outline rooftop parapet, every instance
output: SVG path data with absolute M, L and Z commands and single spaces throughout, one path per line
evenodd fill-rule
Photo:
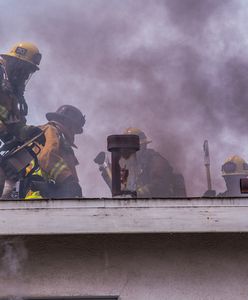
M 101 234 L 124 233 L 179 233 L 202 232 L 248 232 L 248 198 L 194 198 L 166 199 L 123 199 L 102 198 L 88 199 L 34 200 L 30 201 L 16 200 L 0 200 L 0 235 L 26 235 L 49 234 Z

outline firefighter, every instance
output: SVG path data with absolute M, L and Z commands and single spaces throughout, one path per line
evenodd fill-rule
M 226 186 L 226 190 L 222 193 L 217 194 L 217 197 L 241 196 L 242 195 L 240 191 L 240 179 L 242 178 L 246 178 L 248 175 L 248 165 L 246 161 L 244 159 L 237 155 L 233 155 L 233 156 L 227 158 L 221 168 L 223 178 L 224 178 Z M 216 191 L 214 190 L 210 190 L 205 192 L 203 196 L 206 197 L 215 197 L 216 195 Z
M 28 107 L 24 95 L 26 85 L 32 74 L 39 70 L 39 66 L 41 59 L 41 55 L 38 49 L 34 44 L 26 42 L 22 42 L 13 46 L 9 53 L 1 54 L 0 61 L 0 138 L 4 141 L 13 137 L 14 136 L 22 140 L 36 135 L 41 131 L 38 127 L 26 125 L 26 116 L 28 112 Z
M 186 197 L 186 192 L 185 185 L 183 176 L 180 174 L 175 174 L 172 167 L 166 159 L 154 150 L 147 147 L 150 142 L 147 138 L 144 132 L 137 128 L 130 127 L 125 130 L 123 134 L 131 134 L 138 135 L 140 139 L 140 150 L 136 153 L 137 161 L 137 197 L 141 198 L 150 197 Z M 111 166 L 103 152 L 100 152 L 97 156 L 94 161 L 99 165 L 99 169 L 101 173 L 103 178 L 111 190 Z
M 160 154 L 154 150 L 146 146 L 153 141 L 148 140 L 144 132 L 137 128 L 130 127 L 125 130 L 123 134 L 134 134 L 139 136 L 140 140 L 140 151 L 137 152 L 138 175 L 137 182 L 137 193 L 138 197 L 186 197 L 186 192 L 183 175 L 179 174 L 175 174 L 172 167 L 166 159 Z
M 26 199 L 35 198 L 51 198 L 67 198 L 82 197 L 82 192 L 77 174 L 76 167 L 79 164 L 72 148 L 77 148 L 74 142 L 75 135 L 83 133 L 83 127 L 85 123 L 85 117 L 78 108 L 71 105 L 64 105 L 59 107 L 56 112 L 50 112 L 46 114 L 46 118 L 50 122 L 40 127 L 45 133 L 46 141 L 45 145 L 40 147 L 41 149 L 38 155 L 39 170 L 29 177 L 29 176 L 24 181 L 21 188 L 21 193 L 26 194 Z
M 16 144 L 17 141 L 23 142 L 28 139 L 32 138 L 42 133 L 40 128 L 33 126 L 26 125 L 26 116 L 28 112 L 28 107 L 24 95 L 25 88 L 28 81 L 34 72 L 35 73 L 39 69 L 38 65 L 40 65 L 41 55 L 38 49 L 34 44 L 26 42 L 15 44 L 9 52 L 0 56 L 0 139 L 5 145 L 9 149 Z M 2 166 L 0 171 L 1 175 L 0 190 L 0 195 L 6 195 L 9 193 L 8 188 L 8 184 L 12 187 L 15 182 L 16 174 L 12 174 L 12 170 L 6 169 L 6 166 Z M 38 139 L 41 144 L 45 144 L 45 138 L 43 134 Z M 10 180 L 6 187 L 6 191 L 3 192 L 3 187 L 6 179 Z

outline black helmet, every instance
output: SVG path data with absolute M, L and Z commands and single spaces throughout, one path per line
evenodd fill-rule
M 64 105 L 60 107 L 59 107 L 56 112 L 50 112 L 46 114 L 46 117 L 48 121 L 57 121 L 72 127 L 75 131 L 75 133 L 79 134 L 83 132 L 83 127 L 85 123 L 85 117 L 79 109 L 71 105 Z

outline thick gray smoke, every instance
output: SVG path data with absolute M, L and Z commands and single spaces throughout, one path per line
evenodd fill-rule
M 16 238 L 2 238 L 0 241 L 0 296 L 8 296 L 8 299 L 22 300 L 21 296 L 25 294 L 24 293 L 22 286 L 23 281 L 24 277 L 24 272 L 25 264 L 27 263 L 28 255 L 27 249 L 23 240 L 20 238 L 14 237 Z M 7 283 L 11 282 L 11 285 L 7 284 Z
M 27 99 L 30 108 L 29 123 L 39 124 L 45 122 L 44 114 L 48 111 L 54 111 L 60 104 L 70 103 L 76 105 L 85 112 L 87 121 L 84 134 L 77 139 L 79 147 L 77 154 L 80 160 L 79 173 L 85 196 L 110 196 L 109 192 L 92 160 L 99 151 L 106 149 L 106 138 L 108 134 L 121 133 L 127 127 L 132 126 L 142 128 L 153 141 L 151 145 L 169 159 L 176 171 L 181 171 L 185 177 L 189 195 L 202 195 L 206 188 L 206 182 L 204 170 L 202 144 L 205 139 L 209 139 L 213 185 L 219 191 L 225 189 L 220 170 L 222 164 L 226 157 L 235 154 L 248 158 L 246 151 L 247 103 L 247 87 L 248 67 L 246 22 L 248 15 L 246 0 L 145 0 L 71 0 L 45 0 L 34 3 L 30 0 L 0 0 L 0 7 L 3 12 L 0 22 L 0 37 L 2 51 L 6 51 L 16 41 L 24 40 L 36 42 L 43 54 L 41 69 L 31 80 L 27 88 Z
M 22 240 L 17 238 L 13 238 L 13 239 L 2 240 L 0 243 L 1 251 L 1 269 L 0 276 L 3 277 L 15 277 L 20 276 L 22 272 L 23 266 L 27 259 L 27 251 Z

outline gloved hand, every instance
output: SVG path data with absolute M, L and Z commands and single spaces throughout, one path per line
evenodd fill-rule
M 207 190 L 203 195 L 202 197 L 215 197 L 216 195 L 216 191 L 214 190 Z
M 82 198 L 82 191 L 81 187 L 77 181 L 71 176 L 67 178 L 60 184 L 55 184 L 57 187 L 55 194 L 56 194 L 55 197 L 58 198 Z
M 23 140 L 30 139 L 31 139 L 40 134 L 43 133 L 43 134 L 39 136 L 36 140 L 38 143 L 44 146 L 46 141 L 45 136 L 42 130 L 38 127 L 34 126 L 29 126 L 27 125 L 23 127 L 21 131 L 21 137 Z
M 101 153 L 100 151 L 96 157 L 95 156 L 94 162 L 99 165 L 101 165 L 105 162 L 105 158 L 106 156 L 105 152 L 101 151 Z

